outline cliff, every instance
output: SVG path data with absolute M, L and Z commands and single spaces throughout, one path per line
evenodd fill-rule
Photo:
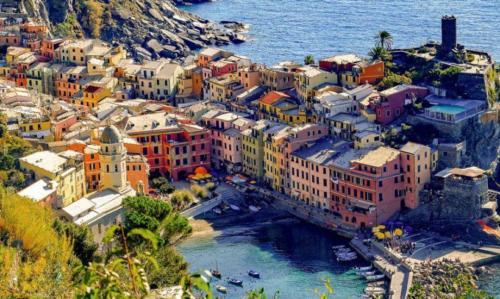
M 243 37 L 237 33 L 238 27 L 227 28 L 220 24 L 216 24 L 177 8 L 172 0 L 18 0 L 19 9 L 33 18 L 39 19 L 48 25 L 53 37 L 89 37 L 100 38 L 111 43 L 116 42 L 124 44 L 137 59 L 146 59 L 162 57 L 183 59 L 194 50 L 210 45 L 215 45 L 219 46 L 233 42 L 243 42 Z

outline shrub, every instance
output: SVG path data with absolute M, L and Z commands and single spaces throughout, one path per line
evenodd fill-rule
M 211 182 L 207 183 L 205 186 L 209 191 L 213 191 L 215 190 L 217 186 L 216 187 L 215 183 Z
M 185 207 L 189 205 L 193 202 L 194 202 L 194 197 L 192 193 L 190 191 L 186 190 L 176 190 L 171 196 L 171 203 L 173 207 L 177 210 L 180 210 Z
M 199 185 L 195 184 L 191 186 L 191 189 L 195 195 L 199 198 L 204 198 L 208 197 L 208 193 L 207 189 Z
M 162 220 L 169 215 L 173 208 L 168 203 L 145 196 L 139 196 L 137 197 L 128 197 L 124 199 L 123 204 L 125 211 L 125 216 L 127 220 L 126 226 L 127 230 L 135 228 L 144 228 L 153 231 L 157 230 Z

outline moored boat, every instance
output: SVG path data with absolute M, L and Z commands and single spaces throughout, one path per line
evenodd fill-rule
M 366 272 L 359 272 L 358 275 L 363 276 L 371 276 L 376 274 L 376 271 L 368 271 Z
M 252 212 L 256 212 L 260 211 L 260 208 L 256 207 L 257 206 L 250 205 L 249 208 Z
M 342 248 L 346 248 L 346 246 L 344 245 L 337 245 L 330 247 L 334 250 L 337 250 Z
M 221 293 L 225 293 L 223 294 L 227 293 L 227 288 L 221 285 L 215 285 L 216 290 Z
M 229 278 L 228 281 L 231 284 L 242 287 L 243 285 L 243 281 L 233 278 Z
M 221 273 L 217 270 L 216 269 L 212 269 L 211 271 L 210 269 L 210 272 L 212 276 L 218 278 L 219 280 L 222 276 Z
M 373 267 L 371 264 L 370 266 L 360 267 L 354 267 L 354 270 L 358 272 L 360 272 L 369 271 L 373 269 Z
M 222 214 L 222 210 L 219 208 L 213 208 L 212 210 L 214 213 L 219 215 Z
M 365 277 L 367 281 L 371 282 L 373 281 L 377 281 L 381 280 L 385 278 L 385 275 L 381 274 L 377 275 L 373 275 L 367 276 Z
M 229 205 L 232 210 L 236 211 L 240 211 L 240 210 L 239 206 L 232 204 Z
M 253 270 L 250 270 L 248 273 L 249 276 L 256 278 L 260 278 L 260 273 L 257 272 Z

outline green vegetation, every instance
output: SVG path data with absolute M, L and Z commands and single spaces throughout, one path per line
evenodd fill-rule
M 83 265 L 86 265 L 94 259 L 97 249 L 97 245 L 93 241 L 92 234 L 88 227 L 84 226 L 79 226 L 73 223 L 66 222 L 58 219 L 55 219 L 52 226 L 57 233 L 62 237 L 69 238 L 72 242 L 72 247 L 74 255 L 80 260 Z
M 164 195 L 173 193 L 175 191 L 175 187 L 169 183 L 167 179 L 162 176 L 158 176 L 160 177 L 153 178 L 151 181 L 152 187 L 156 189 L 159 193 Z
M 368 54 L 372 60 L 381 60 L 385 62 L 389 61 L 393 58 L 392 57 L 389 51 L 386 49 L 380 46 L 374 46 L 376 47 L 372 48 Z
M 390 50 L 392 46 L 393 42 L 393 38 L 391 34 L 389 32 L 385 31 L 379 31 L 375 37 L 375 43 L 376 47 L 379 47 L 386 50 Z
M 61 236 L 52 228 L 54 217 L 51 211 L 27 199 L 21 197 L 10 191 L 0 186 L 0 298 L 72 298 L 71 284 L 73 262 L 70 240 Z
M 304 60 L 304 64 L 307 65 L 315 64 L 314 63 L 315 61 L 313 56 L 312 55 L 309 55 L 305 56 Z
M 410 141 L 417 143 L 424 144 L 430 144 L 434 138 L 439 138 L 439 132 L 433 125 L 427 124 L 421 124 L 413 126 L 405 124 L 402 124 L 401 131 L 393 130 L 385 134 L 384 138 L 384 142 L 388 145 L 395 147 L 402 145 Z
M 25 156 L 33 151 L 31 144 L 22 138 L 9 134 L 7 129 L 6 118 L 2 115 L 0 115 L 0 181 L 3 186 L 19 189 L 23 187 L 25 183 L 25 174 L 20 170 L 19 163 L 19 158 Z
M 213 191 L 218 187 L 214 184 L 216 183 L 210 182 L 206 184 L 205 186 L 209 191 Z
M 170 198 L 170 202 L 172 206 L 176 211 L 180 211 L 190 206 L 194 201 L 194 197 L 192 193 L 188 190 L 177 190 L 172 194 Z
M 209 194 L 207 188 L 199 185 L 198 184 L 194 184 L 191 186 L 191 190 L 198 198 L 202 199 L 207 198 Z
M 405 75 L 401 75 L 388 71 L 383 80 L 377 86 L 379 90 L 382 90 L 390 88 L 400 84 L 410 84 L 412 83 L 412 79 Z
M 54 26 L 53 32 L 55 36 L 66 37 L 76 38 L 80 38 L 82 37 L 80 25 L 75 14 L 73 13 L 69 13 L 63 22 L 59 23 Z

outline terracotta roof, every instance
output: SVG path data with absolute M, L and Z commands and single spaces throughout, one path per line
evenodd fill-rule
M 92 93 L 93 93 L 103 90 L 103 88 L 98 86 L 97 86 L 90 85 L 85 88 L 85 92 Z
M 280 99 L 285 98 L 289 98 L 291 97 L 286 94 L 281 92 L 274 91 L 271 91 L 262 97 L 259 101 L 260 102 L 264 104 L 271 105 Z

